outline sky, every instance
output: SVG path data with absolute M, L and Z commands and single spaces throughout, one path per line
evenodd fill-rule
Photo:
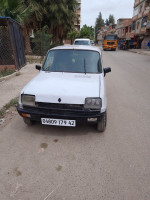
M 109 17 L 109 14 L 113 14 L 115 18 L 115 21 L 120 18 L 132 18 L 133 14 L 133 10 L 134 0 L 81 0 L 81 27 L 85 24 L 87 24 L 89 26 L 94 26 L 95 24 L 96 19 L 98 16 L 100 11 L 102 14 L 102 16 L 104 20 Z

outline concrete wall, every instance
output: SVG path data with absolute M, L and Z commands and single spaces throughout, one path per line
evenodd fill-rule
M 143 41 L 142 40 L 141 48 L 143 49 L 147 49 L 147 45 L 150 40 L 150 35 L 149 37 L 145 37 Z

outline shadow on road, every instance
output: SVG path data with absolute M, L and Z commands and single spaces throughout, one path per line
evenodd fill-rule
M 40 122 L 36 122 L 33 126 L 29 127 L 25 125 L 22 125 L 28 130 L 34 134 L 46 135 L 61 136 L 59 137 L 70 136 L 77 136 L 81 135 L 96 134 L 101 134 L 103 133 L 98 133 L 96 129 L 96 125 L 79 124 L 75 127 L 64 127 L 52 126 L 48 126 L 40 124 Z

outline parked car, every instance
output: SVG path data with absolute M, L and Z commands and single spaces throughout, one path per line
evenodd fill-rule
M 90 39 L 78 38 L 80 39 L 75 39 L 74 44 L 75 45 L 91 45 Z
M 107 114 L 106 109 L 107 111 L 106 95 L 104 78 L 106 74 L 111 71 L 111 68 L 102 68 L 101 53 L 100 49 L 92 46 L 70 46 L 64 46 L 56 47 L 48 51 L 47 55 L 44 62 L 43 66 L 35 66 L 39 70 L 39 74 L 32 80 L 27 84 L 21 92 L 19 100 L 17 109 L 19 113 L 23 118 L 24 122 L 28 125 L 30 125 L 35 121 L 40 121 L 44 125 L 68 126 L 75 127 L 79 123 L 84 122 L 89 123 L 93 123 L 97 124 L 97 130 L 101 132 L 105 130 L 106 126 Z
M 91 45 L 94 46 L 95 44 L 93 40 L 90 40 Z

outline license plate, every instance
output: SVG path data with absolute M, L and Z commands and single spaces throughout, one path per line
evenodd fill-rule
M 41 118 L 41 123 L 44 125 L 61 126 L 66 126 L 75 127 L 76 125 L 76 121 L 75 120 L 71 120 L 57 119 L 45 118 Z

